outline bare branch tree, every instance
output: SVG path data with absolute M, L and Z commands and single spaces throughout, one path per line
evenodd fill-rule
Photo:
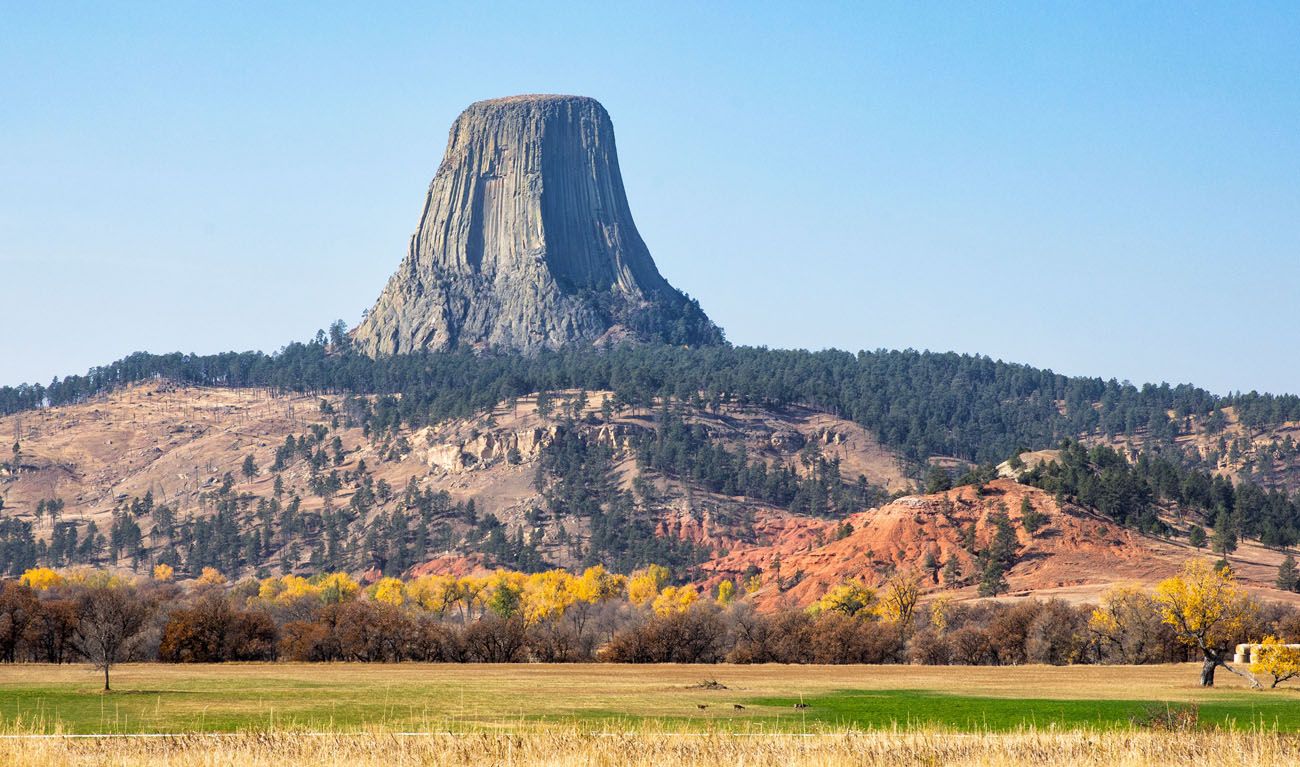
M 74 647 L 97 668 L 104 671 L 104 691 L 110 691 L 109 675 L 112 664 L 126 660 L 142 638 L 144 629 L 151 614 L 151 607 L 134 588 L 123 586 L 103 586 L 90 589 L 80 596 L 77 603 L 79 621 L 74 640 Z

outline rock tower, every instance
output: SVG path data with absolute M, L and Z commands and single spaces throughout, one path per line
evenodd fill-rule
M 376 355 L 469 348 L 532 352 L 574 344 L 604 344 L 630 340 L 696 345 L 722 342 L 722 335 L 692 300 L 672 287 L 659 273 L 633 222 L 620 174 L 612 124 L 606 110 L 594 99 L 574 96 L 526 95 L 476 102 L 453 123 L 445 154 L 428 190 L 418 227 L 412 236 L 407 255 L 362 323 L 353 332 L 354 341 L 367 353 Z

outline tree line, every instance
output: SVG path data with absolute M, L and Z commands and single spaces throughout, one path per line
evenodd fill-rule
M 88 659 L 104 670 L 107 690 L 111 665 L 124 661 L 203 662 L 247 661 L 480 662 L 881 663 L 996 665 L 1205 661 L 1200 682 L 1212 686 L 1215 668 L 1226 668 L 1258 684 L 1258 676 L 1271 676 L 1273 686 L 1300 673 L 1300 654 L 1282 642 L 1300 640 L 1300 611 L 1285 605 L 1259 603 L 1237 586 L 1231 572 L 1194 559 L 1151 592 L 1135 586 L 1115 586 L 1094 606 L 1078 606 L 1055 600 L 957 602 L 942 594 L 924 601 L 919 579 L 899 573 L 877 586 L 850 581 L 831 589 L 807 609 L 756 610 L 750 592 L 759 584 L 722 581 L 707 593 L 690 584 L 675 584 L 668 569 L 653 565 L 624 576 L 595 565 L 578 575 L 559 570 L 530 574 L 508 571 L 465 577 L 431 575 L 405 580 L 385 577 L 365 587 L 344 573 L 250 579 L 231 584 L 214 569 L 185 584 L 174 583 L 172 568 L 160 564 L 149 579 L 100 570 L 37 568 L 0 584 L 0 661 L 71 662 Z M 1229 665 L 1230 648 L 1238 642 L 1262 641 L 1266 647 L 1249 669 Z
M 1254 393 L 1219 396 L 1189 385 L 1134 385 L 1096 378 L 1073 377 L 980 356 L 912 351 L 773 350 L 761 347 L 626 345 L 607 350 L 569 349 L 530 356 L 460 352 L 416 354 L 373 359 L 351 351 L 345 334 L 335 328 L 306 343 L 294 342 L 273 354 L 250 352 L 206 355 L 137 353 L 113 363 L 49 383 L 0 387 L 0 414 L 79 401 L 128 383 L 157 378 L 204 386 L 263 387 L 289 392 L 340 392 L 379 396 L 362 414 L 367 426 L 382 430 L 403 422 L 415 426 L 478 413 L 498 403 L 533 392 L 573 388 L 617 391 L 621 402 L 648 407 L 658 400 L 674 398 L 704 405 L 738 401 L 779 407 L 798 403 L 854 420 L 915 462 L 933 455 L 949 455 L 978 462 L 999 460 L 1016 448 L 1047 446 L 1083 434 L 1133 434 L 1140 430 L 1164 442 L 1191 428 L 1190 416 L 1202 417 L 1202 430 L 1222 422 L 1221 408 L 1234 405 L 1243 424 L 1254 427 L 1300 418 L 1300 397 Z

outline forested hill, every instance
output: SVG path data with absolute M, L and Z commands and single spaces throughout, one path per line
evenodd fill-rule
M 347 337 L 336 327 L 332 340 L 321 333 L 313 342 L 292 344 L 274 354 L 254 352 L 201 355 L 137 353 L 106 366 L 48 384 L 0 388 L 0 414 L 76 402 L 125 384 L 160 377 L 196 385 L 242 387 L 259 386 L 298 392 L 327 392 L 401 396 L 381 398 L 368 410 L 371 428 L 384 428 L 400 421 L 416 426 L 470 414 L 526 393 L 567 388 L 614 390 L 627 405 L 649 405 L 654 398 L 671 397 L 708 404 L 732 400 L 774 406 L 801 403 L 860 423 L 914 462 L 939 454 L 980 462 L 1002 460 L 1014 449 L 1051 446 L 1068 437 L 1143 433 L 1156 443 L 1193 430 L 1213 430 L 1224 420 L 1216 412 L 1231 405 L 1240 424 L 1252 428 L 1300 418 L 1300 396 L 1247 394 L 1220 397 L 1190 385 L 1129 385 L 1097 378 L 1069 377 L 1046 370 L 969 355 L 908 351 L 861 352 L 786 350 L 746 347 L 686 348 L 650 345 L 551 352 L 530 356 L 460 352 L 372 358 L 347 350 Z

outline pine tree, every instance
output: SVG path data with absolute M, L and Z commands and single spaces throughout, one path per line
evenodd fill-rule
M 925 479 L 925 492 L 929 494 L 943 492 L 952 488 L 952 479 L 948 471 L 938 464 L 929 466 Z
M 1211 547 L 1213 551 L 1220 554 L 1225 558 L 1237 549 L 1238 542 L 1237 533 L 1227 512 L 1221 510 L 1215 520 L 1214 531 L 1211 541 Z
M 923 569 L 931 574 L 931 578 L 936 585 L 939 581 L 939 577 L 940 567 L 933 551 L 927 551 L 922 564 Z
M 961 564 L 957 557 L 954 555 L 949 557 L 943 566 L 942 571 L 943 585 L 950 587 L 959 584 L 962 579 L 962 571 Z
M 1048 520 L 1047 515 L 1036 510 L 1033 506 L 1028 497 L 1022 499 L 1020 507 L 1021 524 L 1025 531 L 1032 537 Z
M 987 550 L 981 554 L 982 574 L 978 592 L 980 596 L 995 596 L 1006 591 L 1009 587 L 1004 575 L 1014 564 L 1018 554 L 1019 546 L 1015 531 L 1007 515 L 1005 507 L 999 504 L 999 508 L 988 516 L 990 524 L 995 530 L 994 536 Z
M 1297 591 L 1297 586 L 1300 586 L 1300 574 L 1297 573 L 1297 566 L 1295 558 L 1291 554 L 1287 554 L 1279 567 L 1276 582 L 1277 588 L 1286 591 Z
M 980 597 L 991 597 L 1007 591 L 1008 585 L 1005 576 L 1005 571 L 1002 564 L 995 559 L 989 558 L 985 565 L 978 591 Z

